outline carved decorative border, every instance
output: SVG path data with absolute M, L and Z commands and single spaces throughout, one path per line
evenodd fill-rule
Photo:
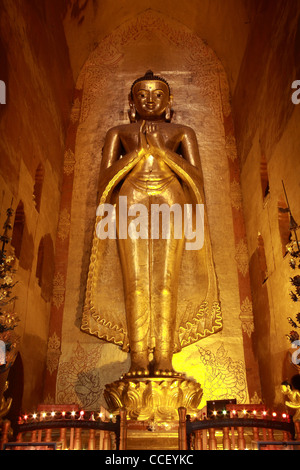
M 239 158 L 233 158 L 236 152 L 235 133 L 232 112 L 228 104 L 230 101 L 229 97 L 230 93 L 228 88 L 222 87 L 221 92 L 223 103 L 223 117 L 227 155 L 230 178 L 232 218 L 234 222 L 234 229 L 235 247 L 238 277 L 240 300 L 240 316 L 243 338 L 243 342 L 245 354 L 245 359 L 249 396 L 251 401 L 261 396 L 260 381 L 257 362 L 254 356 L 251 337 L 254 330 L 254 324 L 252 306 L 252 300 L 249 270 L 249 258 L 245 226 L 242 205 L 241 193 L 237 193 L 237 185 L 240 189 L 240 173 Z

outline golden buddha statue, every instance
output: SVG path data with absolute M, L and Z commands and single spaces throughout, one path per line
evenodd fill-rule
M 172 366 L 172 355 L 183 347 L 221 329 L 222 325 L 217 286 L 206 215 L 201 218 L 197 209 L 204 204 L 203 182 L 199 152 L 195 132 L 188 126 L 172 123 L 172 96 L 167 81 L 149 71 L 133 82 L 129 97 L 131 123 L 114 127 L 107 132 L 102 154 L 99 188 L 100 199 L 97 215 L 82 324 L 82 330 L 119 345 L 126 351 L 130 351 L 131 367 L 127 376 L 176 375 Z M 99 236 L 101 222 L 109 209 L 109 205 L 116 210 L 110 222 L 115 222 L 115 232 L 107 230 L 106 236 Z M 155 218 L 161 222 L 159 228 L 154 224 L 155 209 L 164 207 L 171 208 L 167 235 L 163 233 L 165 227 L 162 219 Z M 121 282 L 111 280 L 117 274 L 119 262 L 122 276 Z M 186 306 L 178 308 L 178 294 Z M 105 294 L 100 294 L 110 279 L 111 283 Z M 107 269 L 111 266 L 110 272 L 103 277 L 100 270 Z M 200 245 L 196 239 L 202 229 L 203 235 Z M 193 223 L 187 232 L 186 220 Z M 188 218 L 186 208 L 193 208 Z M 123 296 L 124 310 L 119 300 Z M 124 291 L 119 293 L 120 283 Z M 104 242 L 110 246 L 105 248 Z
M 293 421 L 300 421 L 300 375 L 298 374 L 293 376 L 291 380 L 291 384 L 287 382 L 283 382 L 281 385 L 281 390 L 283 395 L 287 397 L 287 400 L 285 401 L 285 405 L 290 408 L 293 413 Z

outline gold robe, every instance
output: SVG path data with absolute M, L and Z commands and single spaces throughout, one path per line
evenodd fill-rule
M 201 250 L 183 250 L 179 281 L 174 348 L 174 352 L 179 352 L 181 348 L 193 343 L 222 329 L 222 317 L 218 295 L 218 291 L 206 213 L 205 212 L 204 245 Z M 103 241 L 96 235 L 96 227 L 100 220 L 99 215 L 96 219 L 83 313 L 81 329 L 104 340 L 118 345 L 125 351 L 129 351 L 129 345 L 124 298 L 124 291 L 121 267 L 116 240 L 107 238 Z M 122 182 L 143 156 L 145 151 L 135 152 L 120 159 L 100 175 L 100 184 L 99 188 L 100 200 L 99 204 L 109 203 L 113 204 L 118 185 Z M 172 158 L 171 154 L 164 154 L 164 160 L 180 181 L 186 194 L 186 203 L 195 204 L 204 204 L 204 196 L 201 178 L 198 170 L 182 158 Z

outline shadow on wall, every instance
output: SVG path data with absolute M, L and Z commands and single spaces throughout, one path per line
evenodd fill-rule
M 12 429 L 16 429 L 17 423 L 22 410 L 22 403 L 24 384 L 24 375 L 23 362 L 20 353 L 18 353 L 15 361 L 10 370 L 8 377 L 9 386 L 5 394 L 5 398 L 12 397 L 12 404 L 9 413 L 4 417 L 11 422 Z
M 41 288 L 41 295 L 43 299 L 47 302 L 49 302 L 51 298 L 53 285 L 54 267 L 54 247 L 52 239 L 50 234 L 46 234 L 41 240 L 39 245 L 38 252 L 36 271 L 36 276 L 38 280 L 38 283 Z
M 30 234 L 27 226 L 25 213 L 24 210 L 24 205 L 22 201 L 20 201 L 17 207 L 15 214 L 15 218 L 12 233 L 12 239 L 11 244 L 15 251 L 15 255 L 19 262 L 19 266 L 25 270 L 29 270 L 31 269 L 34 256 L 34 244 L 32 235 Z
M 251 281 L 253 309 L 254 325 L 254 332 L 252 336 L 252 345 L 255 357 L 258 361 L 262 395 L 263 402 L 267 405 L 274 403 L 275 393 L 274 380 L 272 370 L 271 342 L 270 333 L 270 311 L 268 294 L 266 280 L 266 274 L 263 270 L 261 252 L 262 247 L 260 242 L 260 244 L 251 257 L 249 266 L 249 270 Z
M 74 391 L 78 400 L 78 402 L 85 410 L 98 410 L 101 405 L 107 408 L 107 404 L 103 395 L 106 385 L 111 383 L 118 379 L 124 372 L 124 362 L 113 362 L 115 363 L 108 364 L 101 367 L 85 371 L 78 374 L 76 383 L 74 385 Z

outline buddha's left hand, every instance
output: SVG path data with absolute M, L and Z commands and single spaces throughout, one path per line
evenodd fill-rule
M 150 147 L 155 147 L 161 149 L 165 149 L 165 145 L 163 137 L 160 131 L 159 132 L 159 127 L 156 123 L 150 122 L 146 122 L 144 127 L 145 131 L 146 139 Z

